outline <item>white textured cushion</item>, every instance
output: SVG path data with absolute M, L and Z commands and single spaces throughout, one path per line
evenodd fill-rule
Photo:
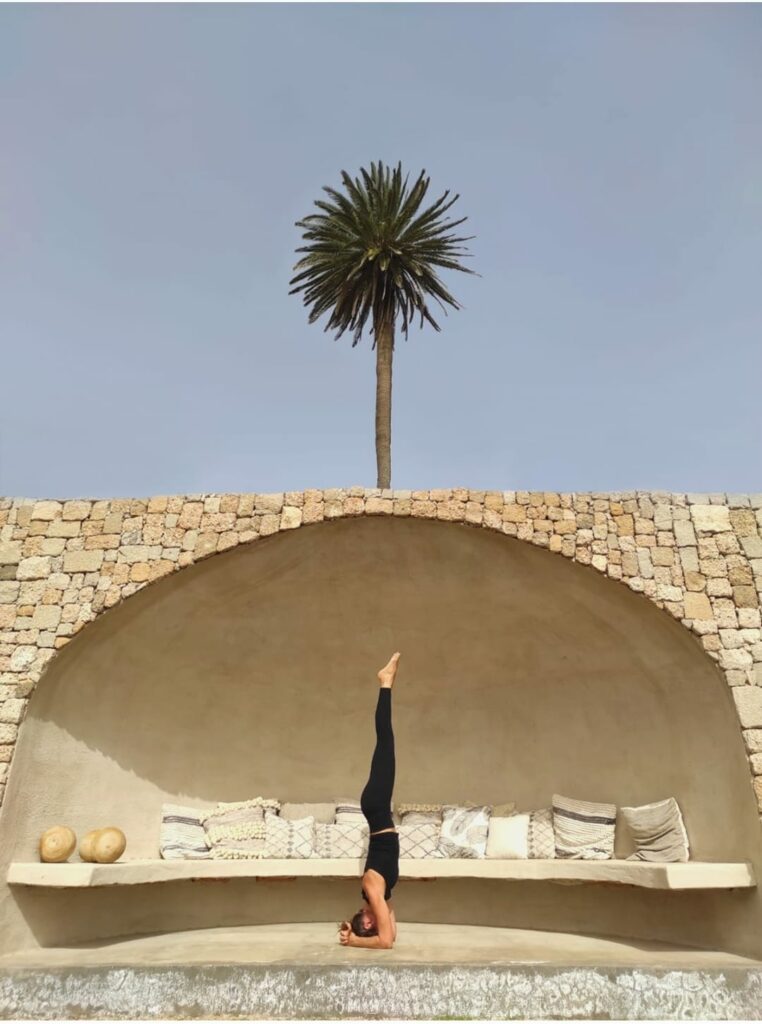
M 522 813 L 504 817 L 490 817 L 485 857 L 490 858 L 519 859 L 529 859 L 529 833 L 530 817 L 529 813 Z
M 490 813 L 490 806 L 465 807 L 454 805 L 444 805 L 438 848 L 440 854 L 449 857 L 480 858 L 485 857 Z
M 310 816 L 303 819 L 288 821 L 281 818 L 277 814 L 265 813 L 265 841 L 264 856 L 270 858 L 310 858 L 314 849 L 315 829 L 314 817 Z
M 403 823 L 398 827 L 400 850 L 400 858 L 432 858 L 444 856 L 438 850 L 441 823 L 434 821 L 422 821 L 417 823 Z
M 313 857 L 333 859 L 340 858 L 359 858 L 367 855 L 369 843 L 369 828 L 367 822 L 361 823 L 315 823 L 315 841 Z

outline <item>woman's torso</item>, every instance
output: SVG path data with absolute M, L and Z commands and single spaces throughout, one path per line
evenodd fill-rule
M 388 829 L 370 834 L 368 852 L 364 868 L 364 872 L 370 869 L 381 875 L 385 882 L 386 886 L 384 898 L 387 900 L 391 898 L 391 891 L 398 879 L 399 873 L 399 835 L 396 829 Z M 361 892 L 363 898 L 367 901 L 364 886 Z

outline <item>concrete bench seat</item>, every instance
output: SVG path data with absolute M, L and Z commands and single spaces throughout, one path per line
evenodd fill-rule
M 558 859 L 511 860 L 507 859 L 401 859 L 399 863 L 400 881 L 463 878 L 552 881 L 563 884 L 610 883 L 670 890 L 727 889 L 754 887 L 756 882 L 751 864 L 747 862 L 726 863 L 697 861 L 653 863 L 620 859 L 593 861 Z M 167 860 L 161 859 L 125 860 L 110 864 L 82 862 L 65 863 L 15 862 L 10 864 L 7 876 L 8 884 L 56 888 L 84 888 L 100 886 L 154 883 L 179 880 L 246 878 L 265 879 L 327 878 L 360 880 L 365 858 L 331 859 L 306 858 L 301 859 L 205 860 Z

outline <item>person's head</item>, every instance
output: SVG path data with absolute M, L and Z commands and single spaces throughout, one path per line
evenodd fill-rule
M 361 908 L 352 918 L 350 923 L 352 932 L 356 935 L 364 937 L 378 935 L 375 916 L 370 908 Z

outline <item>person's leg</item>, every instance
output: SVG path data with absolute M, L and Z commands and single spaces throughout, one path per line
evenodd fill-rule
M 361 796 L 361 808 L 369 824 L 371 832 L 394 826 L 391 810 L 391 802 L 396 770 L 394 738 L 391 717 L 391 686 L 380 686 L 375 714 L 376 744 L 371 762 L 370 775 Z

